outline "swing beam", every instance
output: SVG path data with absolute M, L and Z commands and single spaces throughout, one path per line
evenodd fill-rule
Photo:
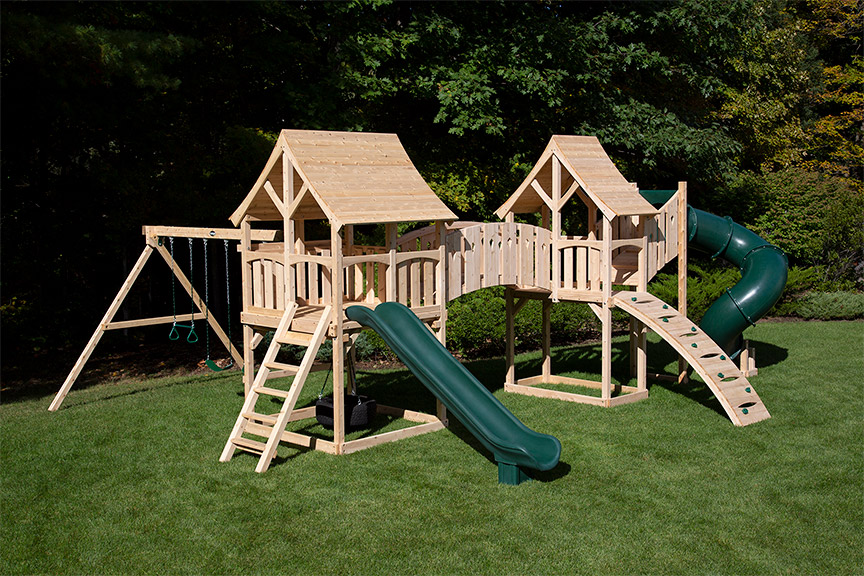
M 241 240 L 241 231 L 235 229 L 158 226 L 143 226 L 146 244 L 141 254 L 58 392 L 49 407 L 49 411 L 57 411 L 106 331 L 162 324 L 169 324 L 175 321 L 175 316 L 164 316 L 114 322 L 114 317 L 154 251 L 160 254 L 165 262 L 173 271 L 176 278 L 190 296 L 198 312 L 176 315 L 176 321 L 207 320 L 210 327 L 232 356 L 234 363 L 242 365 L 243 357 L 230 341 L 226 333 L 210 313 L 205 303 L 184 273 L 177 267 L 172 265 L 172 256 L 159 240 L 162 237 Z M 256 230 L 253 234 L 253 241 L 274 241 L 278 231 Z

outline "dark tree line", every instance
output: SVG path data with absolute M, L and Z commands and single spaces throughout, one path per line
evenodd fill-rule
M 854 268 L 862 257 L 862 75 L 860 6 L 858 0 L 731 0 L 727 2 L 372 2 L 136 2 L 2 3 L 2 13 L 2 295 L 3 363 L 41 347 L 81 341 L 89 333 L 142 247 L 141 224 L 222 226 L 257 177 L 279 128 L 294 128 L 396 132 L 429 184 L 463 217 L 487 219 L 524 176 L 553 133 L 597 135 L 625 175 L 645 188 L 667 188 L 687 179 L 693 204 L 734 217 L 785 247 L 799 265 L 823 264 L 825 277 L 853 283 L 863 274 Z

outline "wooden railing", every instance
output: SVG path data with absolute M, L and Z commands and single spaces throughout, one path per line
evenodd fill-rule
M 245 265 L 249 267 L 251 286 L 251 305 L 258 308 L 283 310 L 285 306 L 286 290 L 285 291 L 284 254 L 281 248 L 282 243 L 258 244 L 258 249 L 245 254 Z
M 649 281 L 656 272 L 666 264 L 678 256 L 679 196 L 677 192 L 660 210 L 658 214 L 651 220 L 651 225 L 646 230 L 648 236 L 649 268 Z M 686 225 L 686 221 L 681 224 Z
M 377 303 L 395 301 L 414 308 L 436 306 L 477 289 L 501 285 L 553 290 L 552 257 L 558 257 L 558 293 L 561 298 L 579 298 L 601 293 L 602 269 L 606 265 L 602 239 L 562 236 L 555 243 L 557 255 L 553 255 L 552 233 L 544 228 L 518 223 L 455 223 L 447 230 L 443 247 L 437 246 L 435 227 L 422 228 L 397 239 L 395 252 L 381 246 L 347 245 L 342 270 L 343 299 L 347 302 Z M 636 217 L 620 217 L 615 219 L 611 246 L 614 284 L 639 286 L 647 284 L 660 268 L 677 256 L 678 197 L 676 193 L 656 215 L 641 222 Z M 332 301 L 332 260 L 329 242 L 306 242 L 306 254 L 289 256 L 294 282 L 294 296 L 301 304 L 326 305 Z M 253 307 L 283 310 L 287 297 L 284 255 L 281 243 L 259 243 L 246 257 L 251 270 Z
M 441 254 L 441 249 L 406 252 L 391 252 L 379 246 L 353 246 L 353 255 L 343 257 L 343 298 L 345 302 L 363 302 L 373 304 L 390 301 L 397 301 L 413 308 L 441 305 L 440 296 L 443 292 Z M 284 310 L 286 298 L 284 254 L 279 246 L 262 244 L 247 255 L 252 284 L 252 306 L 276 310 Z M 330 250 L 320 246 L 307 247 L 311 254 L 291 254 L 289 259 L 294 275 L 294 296 L 299 303 L 307 305 L 326 305 L 332 303 L 332 259 Z
M 484 223 L 450 231 L 445 239 L 448 271 L 447 294 L 448 301 L 478 289 L 500 285 L 525 286 L 549 288 L 551 281 L 551 233 L 547 230 L 526 224 L 508 223 Z
M 581 291 L 600 291 L 602 252 L 603 242 L 598 240 L 590 240 L 584 237 L 564 237 L 558 241 L 560 264 L 560 288 Z

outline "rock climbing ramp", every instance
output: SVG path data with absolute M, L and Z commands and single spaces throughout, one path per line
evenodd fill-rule
M 770 418 L 770 414 L 749 382 L 736 365 L 714 341 L 703 331 L 672 307 L 649 293 L 641 292 L 619 292 L 613 298 L 615 305 L 638 319 L 668 342 L 693 368 L 711 389 L 733 423 L 737 426 L 744 426 Z

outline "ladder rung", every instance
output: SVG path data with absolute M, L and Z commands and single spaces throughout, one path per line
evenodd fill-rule
M 257 454 L 262 454 L 266 448 L 266 444 L 261 442 L 241 437 L 231 439 L 232 444 L 238 448 L 247 451 Z
M 288 390 L 275 389 L 262 386 L 253 389 L 252 391 L 258 394 L 264 394 L 277 397 L 287 398 L 289 394 Z
M 283 363 L 277 362 L 273 362 L 265 363 L 264 366 L 271 370 L 276 371 L 283 371 L 288 372 L 295 373 L 299 370 L 299 366 Z
M 289 344 L 309 347 L 311 343 L 313 335 L 299 332 L 287 332 L 279 337 L 276 341 L 282 344 Z
M 252 412 L 244 412 L 243 415 L 244 418 L 258 422 L 262 422 L 271 426 L 275 424 L 277 420 L 277 416 L 271 415 L 266 415 L 258 413 Z

